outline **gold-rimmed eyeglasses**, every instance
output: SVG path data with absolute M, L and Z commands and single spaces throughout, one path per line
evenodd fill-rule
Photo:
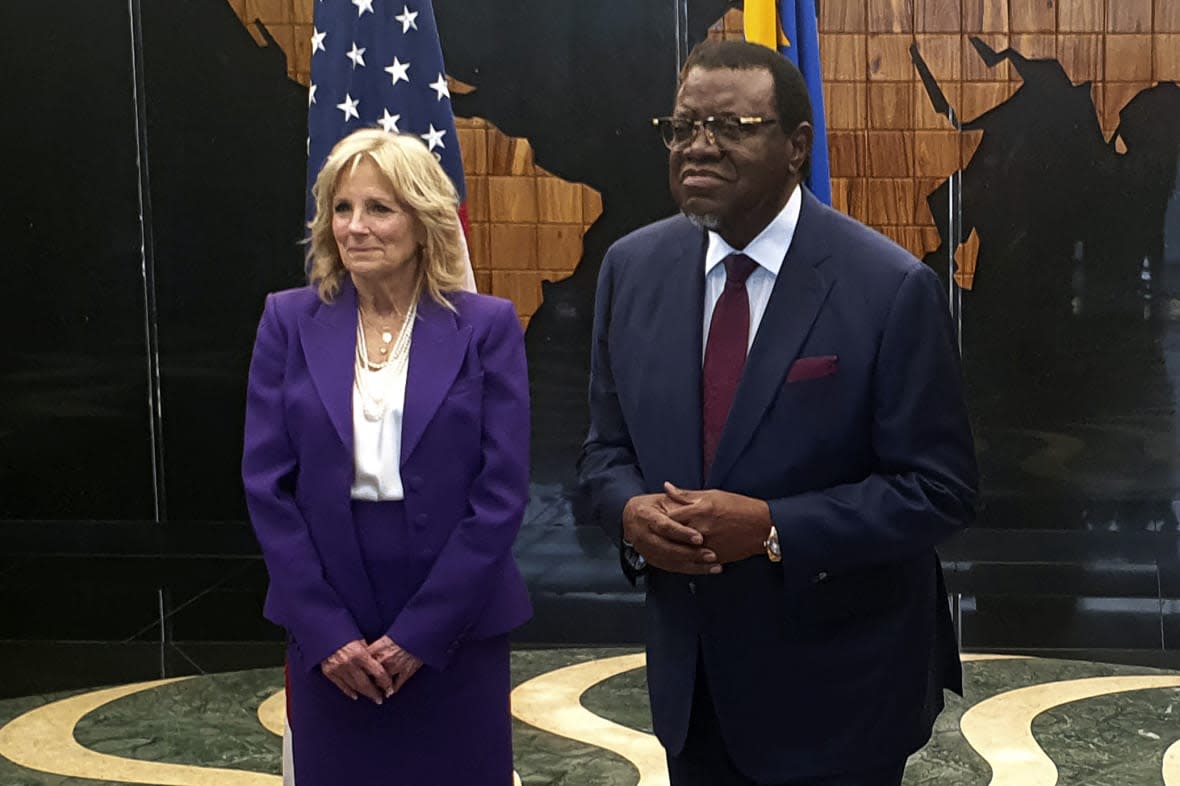
M 696 119 L 676 116 L 652 118 L 652 124 L 658 128 L 665 145 L 670 149 L 679 149 L 690 145 L 695 138 L 699 129 L 704 129 L 706 139 L 710 144 L 720 148 L 739 144 L 763 126 L 776 123 L 777 119 L 772 117 L 723 115 Z

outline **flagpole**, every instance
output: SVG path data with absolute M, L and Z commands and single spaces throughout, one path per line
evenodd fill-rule
M 673 0 L 674 22 L 674 30 L 676 45 L 676 72 L 679 73 L 687 59 L 689 52 L 688 21 L 688 0 Z
M 147 380 L 153 487 L 153 516 L 156 523 L 167 521 L 162 405 L 162 387 L 160 365 L 158 311 L 155 272 L 154 243 L 147 129 L 145 78 L 143 61 L 142 16 L 140 0 L 129 0 L 128 9 L 133 45 L 131 49 L 133 100 L 135 107 L 134 121 L 136 130 L 140 243 L 144 305 L 144 336 L 147 364 Z

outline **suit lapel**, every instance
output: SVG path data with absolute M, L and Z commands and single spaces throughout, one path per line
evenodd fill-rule
M 820 264 L 827 256 L 823 208 L 808 191 L 804 191 L 802 208 L 795 234 L 777 278 L 751 349 L 705 487 L 719 487 L 751 438 L 785 380 L 788 369 L 798 355 L 833 283 L 821 273 Z
M 672 394 L 667 404 L 671 420 L 668 429 L 671 453 L 675 458 L 674 471 L 668 478 L 679 484 L 677 477 L 693 487 L 699 487 L 703 476 L 701 417 L 701 332 L 704 319 L 704 250 L 706 246 L 706 234 L 702 231 L 693 231 L 676 251 L 677 258 L 689 258 L 691 265 L 688 275 L 671 276 L 667 285 L 671 290 L 669 302 L 676 303 L 669 328 L 670 338 L 666 345 L 669 363 L 667 376 Z
M 332 423 L 348 453 L 353 451 L 352 395 L 355 373 L 356 335 L 357 325 L 356 292 L 350 280 L 346 277 L 338 297 L 330 304 L 320 304 L 316 311 L 300 319 L 300 337 L 309 373 Z
M 666 444 L 668 449 L 661 454 L 669 464 L 661 476 L 679 485 L 698 488 L 702 479 L 701 373 L 704 278 L 705 232 L 694 229 L 683 233 L 668 253 L 678 267 L 671 275 L 662 276 L 658 284 L 663 293 L 655 301 L 667 305 L 665 314 L 651 317 L 654 324 L 662 324 L 662 340 L 650 342 L 651 360 L 645 374 L 657 374 L 661 381 L 658 387 L 672 392 L 666 399 L 651 403 L 658 408 L 648 424 L 660 432 L 653 434 L 654 444 Z
M 417 321 L 414 326 L 410 350 L 402 429 L 401 462 L 403 468 L 452 385 L 461 367 L 472 332 L 471 325 L 459 326 L 455 314 L 437 303 L 427 294 L 423 294 L 418 305 Z

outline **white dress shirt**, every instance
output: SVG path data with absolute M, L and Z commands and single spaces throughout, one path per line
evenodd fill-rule
M 384 417 L 379 421 L 369 421 L 364 415 L 362 397 L 358 387 L 354 382 L 353 391 L 354 477 L 350 496 L 357 500 L 378 501 L 404 499 L 404 490 L 399 468 L 405 394 L 408 365 L 392 363 L 381 370 L 358 369 L 356 373 L 365 374 L 365 384 L 369 391 L 386 390 L 387 402 Z
M 781 212 L 743 249 L 734 249 L 714 231 L 709 231 L 705 262 L 705 285 L 702 352 L 702 362 L 714 309 L 725 287 L 726 271 L 722 261 L 732 253 L 742 253 L 758 264 L 747 280 L 746 285 L 750 308 L 750 327 L 748 336 L 747 353 L 753 344 L 780 268 L 793 239 L 801 210 L 802 190 L 797 185 Z

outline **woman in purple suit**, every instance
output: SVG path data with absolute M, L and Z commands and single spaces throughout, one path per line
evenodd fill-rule
M 418 138 L 365 129 L 343 139 L 331 152 L 315 184 L 316 215 L 311 223 L 309 287 L 270 294 L 260 322 L 249 375 L 243 474 L 249 511 L 271 578 L 264 614 L 288 631 L 288 711 L 298 786 L 413 784 L 468 786 L 512 783 L 508 634 L 532 614 L 526 590 L 511 552 L 528 497 L 528 387 L 522 331 L 509 301 L 463 291 L 466 270 L 455 189 L 435 159 Z

